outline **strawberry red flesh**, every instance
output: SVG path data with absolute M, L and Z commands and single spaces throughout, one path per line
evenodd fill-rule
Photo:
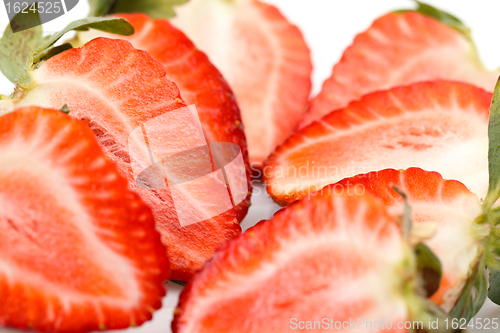
M 312 100 L 300 124 L 303 127 L 315 120 L 319 119 L 334 110 L 344 108 L 350 103 L 369 93 L 394 87 L 424 81 L 445 80 L 467 82 L 492 92 L 498 77 L 498 72 L 488 72 L 480 62 L 470 37 L 426 15 L 412 11 L 401 13 L 390 13 L 376 20 L 368 30 L 356 36 L 351 46 L 346 49 L 339 63 L 334 66 L 331 77 L 324 82 L 321 92 Z
M 183 100 L 189 105 L 195 105 L 200 118 L 202 127 L 207 140 L 211 142 L 231 142 L 236 144 L 240 147 L 247 169 L 247 175 L 248 187 L 251 188 L 250 181 L 250 169 L 248 163 L 248 155 L 246 141 L 239 109 L 234 96 L 229 86 L 220 73 L 211 63 L 206 55 L 195 47 L 193 43 L 179 30 L 163 19 L 152 20 L 145 14 L 114 14 L 113 16 L 125 18 L 135 28 L 135 33 L 130 36 L 123 36 L 115 35 L 96 30 L 91 30 L 78 33 L 79 41 L 83 43 L 100 36 L 110 38 L 123 39 L 131 42 L 134 47 L 148 52 L 165 67 L 166 77 L 174 82 L 180 90 Z M 250 191 L 248 195 L 237 207 L 237 218 L 240 222 L 246 214 L 250 200 Z
M 482 199 L 486 193 L 488 185 L 487 155 L 488 151 L 488 114 L 492 95 L 477 87 L 462 83 L 436 81 L 419 83 L 370 94 L 351 104 L 345 109 L 333 112 L 295 133 L 271 155 L 264 165 L 264 176 L 268 191 L 275 200 L 282 204 L 294 201 L 327 185 L 358 174 L 390 168 L 403 169 L 411 167 L 420 167 L 426 170 L 440 172 L 445 178 L 459 180 Z
M 406 170 L 398 170 L 388 169 L 344 179 L 332 186 L 336 192 L 349 191 L 358 193 L 369 192 L 383 201 L 392 216 L 402 216 L 404 212 L 404 200 L 393 188 L 394 185 L 407 195 L 407 200 L 411 207 L 411 218 L 414 223 L 412 238 L 417 242 L 422 240 L 440 260 L 443 272 L 440 287 L 432 296 L 432 300 L 447 312 L 451 310 L 461 293 L 467 279 L 482 252 L 482 248 L 480 244 L 481 236 L 475 221 L 482 213 L 482 207 L 476 195 L 472 193 L 460 182 L 453 180 L 444 180 L 437 172 L 430 172 L 417 168 L 410 168 Z
M 85 121 L 94 132 L 106 153 L 116 163 L 121 174 L 127 178 L 132 189 L 137 192 L 153 211 L 157 227 L 168 250 L 173 280 L 186 280 L 212 255 L 213 251 L 221 242 L 240 233 L 241 229 L 236 220 L 237 212 L 233 208 L 215 218 L 185 227 L 179 223 L 171 194 L 168 188 L 151 190 L 137 187 L 130 163 L 128 137 L 131 132 L 145 123 L 157 118 L 166 113 L 185 106 L 180 97 L 178 87 L 166 78 L 166 69 L 147 52 L 134 49 L 128 41 L 103 38 L 95 38 L 80 49 L 72 49 L 59 54 L 46 61 L 33 73 L 35 84 L 17 103 L 17 105 L 38 105 L 46 107 L 60 108 L 66 103 L 70 108 L 70 116 Z M 163 124 L 153 121 L 155 127 L 150 129 L 160 133 L 164 128 L 175 124 Z M 175 138 L 182 141 L 186 134 L 180 127 Z M 196 192 L 192 193 L 186 192 L 187 197 L 196 196 Z
M 221 72 L 233 90 L 241 110 L 249 151 L 250 161 L 257 166 L 281 143 L 288 137 L 295 128 L 303 112 L 308 100 L 311 87 L 310 79 L 312 68 L 309 50 L 299 29 L 290 23 L 276 7 L 256 0 L 221 1 L 217 0 L 193 0 L 176 9 L 177 15 L 172 20 L 173 24 L 185 32 L 202 51 L 206 52 L 210 59 Z
M 240 236 L 223 244 L 208 263 L 188 284 L 181 295 L 172 327 L 174 332 L 288 332 L 293 326 L 292 318 L 302 321 L 320 321 L 326 318 L 342 322 L 353 318 L 392 321 L 394 326 L 398 320 L 406 320 L 409 315 L 403 290 L 404 283 L 401 273 L 411 276 L 411 268 L 405 266 L 408 250 L 402 240 L 401 233 L 395 222 L 386 212 L 382 203 L 370 195 L 333 195 L 323 192 L 316 196 L 299 201 L 278 212 L 268 221 L 262 221 Z M 393 332 L 405 332 L 397 329 Z
M 82 122 L 72 119 L 60 111 L 28 107 L 0 117 L 0 175 L 2 186 L 0 193 L 0 232 L 2 240 L 0 244 L 0 324 L 22 329 L 35 329 L 39 331 L 72 332 L 125 328 L 131 325 L 139 325 L 152 318 L 151 310 L 161 308 L 161 299 L 165 294 L 164 280 L 168 279 L 168 261 L 150 210 L 137 195 L 128 188 L 127 180 L 120 175 L 114 163 L 105 155 L 91 130 Z

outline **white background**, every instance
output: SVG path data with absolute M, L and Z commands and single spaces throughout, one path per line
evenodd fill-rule
M 399 0 L 268 0 L 264 1 L 276 5 L 290 21 L 301 29 L 311 50 L 314 68 L 313 77 L 313 95 L 320 91 L 323 80 L 330 76 L 332 67 L 340 58 L 344 49 L 351 44 L 355 35 L 367 29 L 376 18 L 392 10 L 410 8 L 414 8 L 415 4 L 411 1 Z M 487 68 L 492 69 L 500 67 L 500 1 L 492 0 L 461 1 L 457 0 L 427 0 L 429 4 L 445 10 L 461 19 L 471 29 L 480 57 Z M 142 333 L 170 333 L 170 323 L 181 287 L 169 282 L 169 294 L 165 299 L 163 308 L 156 313 L 153 321 L 137 328 L 127 330 L 127 332 Z M 253 204 L 247 217 L 242 224 L 245 229 L 262 219 L 269 218 L 278 208 L 267 196 L 261 187 L 257 187 L 252 198 Z M 51 33 L 60 30 L 69 22 L 87 16 L 88 8 L 86 0 L 80 0 L 79 4 L 64 16 L 44 24 L 44 32 Z M 500 318 L 500 309 L 487 302 L 477 317 Z M 0 94 L 10 95 L 13 85 L 0 74 Z M 5 9 L 0 3 L 0 29 L 4 29 L 8 22 Z M 471 332 L 500 332 L 500 330 L 477 330 Z M 12 330 L 0 329 L 0 333 L 16 332 Z

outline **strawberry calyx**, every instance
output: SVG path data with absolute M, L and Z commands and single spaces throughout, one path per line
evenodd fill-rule
M 487 295 L 495 304 L 500 304 L 500 287 L 498 278 L 500 270 L 500 207 L 495 205 L 500 197 L 500 129 L 498 125 L 500 120 L 500 108 L 497 101 L 500 100 L 500 84 L 497 82 L 492 99 L 489 118 L 488 132 L 489 144 L 488 156 L 489 178 L 489 185 L 487 194 L 482 204 L 483 214 L 477 217 L 474 222 L 474 230 L 476 238 L 480 243 L 480 252 L 468 278 L 462 293 L 450 314 L 456 318 L 465 318 L 469 320 L 476 315 L 486 299 Z M 486 272 L 486 267 L 491 273 L 489 279 L 490 283 L 490 287 L 488 290 L 488 278 Z
M 153 18 L 159 18 L 168 19 L 175 16 L 175 7 L 186 3 L 190 0 L 162 0 L 150 2 L 151 1 L 138 1 L 116 0 L 100 0 L 102 1 L 89 0 L 90 10 L 89 16 L 102 16 L 117 13 L 143 13 Z
M 411 251 L 409 245 L 405 250 L 405 259 L 399 269 L 399 270 L 395 272 L 395 276 L 399 276 L 403 277 L 400 287 L 407 305 L 408 306 L 409 316 L 412 320 L 417 320 L 418 318 L 429 317 L 426 305 L 426 300 L 425 291 L 423 288 L 423 284 L 419 277 L 418 270 L 418 257 L 416 256 L 414 251 Z
M 41 23 L 38 12 L 34 12 L 28 11 L 28 13 L 21 12 L 16 15 L 7 26 L 3 35 L 0 41 L 0 71 L 13 83 L 19 88 L 23 90 L 29 90 L 33 85 L 33 70 L 40 64 L 51 57 L 73 47 L 67 43 L 61 45 L 53 46 L 63 35 L 72 30 L 87 30 L 91 28 L 122 35 L 131 35 L 135 32 L 132 25 L 122 18 L 108 17 L 86 18 L 74 21 L 68 25 L 62 30 L 46 37 L 42 37 L 43 33 Z M 21 29 L 14 33 L 11 26 L 22 27 L 34 27 L 27 29 Z
M 422 243 L 412 244 L 414 229 L 420 225 L 412 223 L 411 216 L 411 209 L 406 193 L 396 186 L 392 188 L 404 199 L 404 210 L 400 220 L 400 226 L 402 230 L 404 241 L 407 245 L 405 249 L 405 259 L 400 267 L 396 270 L 395 275 L 403 277 L 400 287 L 408 308 L 410 320 L 418 321 L 423 323 L 425 330 L 430 330 L 429 323 L 436 320 L 441 321 L 449 317 L 443 310 L 429 299 L 439 288 L 442 277 L 442 267 L 439 259 L 428 246 Z
M 471 267 L 469 276 L 465 283 L 465 285 L 454 307 L 450 312 L 450 316 L 453 318 L 465 318 L 467 322 L 473 318 L 479 311 L 486 299 L 487 293 L 487 282 L 485 266 L 485 258 L 482 252 L 478 257 L 476 263 Z
M 404 278 L 401 287 L 403 291 L 403 296 L 408 306 L 409 316 L 410 320 L 421 322 L 424 326 L 424 331 L 432 331 L 432 327 L 429 327 L 429 323 L 439 321 L 439 327 L 445 327 L 444 320 L 450 316 L 444 310 L 429 299 L 440 287 L 443 272 L 440 260 L 427 245 L 419 242 L 412 246 L 412 242 L 415 238 L 413 235 L 416 229 L 421 225 L 412 223 L 411 218 L 411 207 L 408 201 L 407 196 L 402 190 L 395 186 L 393 188 L 404 200 L 404 212 L 400 223 L 404 238 L 406 243 L 411 246 L 412 252 L 407 254 L 400 271 L 395 274 Z
M 478 288 L 478 282 L 483 280 L 476 278 L 482 274 L 479 268 L 479 262 L 471 268 L 471 273 L 467 281 L 466 286 L 452 312 L 448 313 L 428 298 L 439 288 L 441 276 L 441 267 L 438 257 L 425 245 L 420 243 L 413 247 L 413 254 L 406 255 L 406 260 L 403 267 L 404 271 L 396 272 L 402 276 L 406 276 L 402 284 L 403 296 L 408 307 L 409 316 L 409 320 L 423 324 L 422 331 L 427 332 L 435 331 L 435 327 L 429 326 L 433 323 L 438 322 L 439 332 L 456 332 L 445 324 L 445 320 L 452 318 L 468 318 L 467 322 L 478 312 L 486 297 L 486 292 L 485 288 Z M 476 293 L 471 293 L 474 288 Z

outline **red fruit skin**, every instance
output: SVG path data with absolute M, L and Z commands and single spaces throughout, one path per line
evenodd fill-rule
M 136 48 L 148 52 L 165 67 L 166 77 L 177 84 L 183 99 L 187 105 L 195 105 L 199 115 L 204 133 L 209 142 L 228 142 L 235 143 L 240 147 L 245 164 L 249 190 L 247 198 L 236 206 L 237 219 L 240 223 L 246 215 L 249 207 L 252 188 L 247 146 L 240 113 L 234 94 L 221 74 L 209 60 L 206 54 L 197 49 L 184 33 L 163 19 L 152 20 L 147 15 L 140 13 L 129 14 L 123 13 L 112 15 L 123 18 L 134 26 L 135 32 L 132 36 L 123 36 L 106 33 L 95 30 L 79 33 L 79 41 L 84 42 L 99 36 L 127 40 Z
M 456 30 L 426 15 L 412 11 L 401 13 L 389 13 L 375 20 L 369 29 L 355 37 L 353 44 L 346 49 L 340 61 L 333 68 L 331 76 L 323 84 L 322 90 L 310 103 L 298 127 L 302 128 L 332 111 L 346 107 L 351 102 L 357 100 L 368 93 L 417 82 L 440 80 L 467 82 L 492 92 L 498 77 L 498 72 L 489 72 L 480 63 L 474 46 L 469 39 Z
M 185 281 L 209 259 L 217 246 L 224 241 L 241 233 L 236 210 L 232 209 L 214 218 L 184 227 L 179 223 L 169 189 L 149 190 L 137 187 L 132 172 L 128 147 L 128 136 L 130 132 L 145 122 L 165 113 L 185 106 L 176 85 L 167 79 L 166 68 L 146 52 L 134 49 L 128 41 L 103 38 L 96 38 L 87 43 L 83 48 L 69 50 L 52 57 L 41 65 L 34 73 L 36 85 L 16 104 L 21 105 L 37 105 L 59 108 L 67 102 L 72 117 L 82 120 L 92 129 L 108 155 L 117 165 L 122 175 L 128 179 L 131 188 L 142 196 L 143 201 L 153 210 L 157 229 L 160 233 L 170 259 L 171 279 Z M 240 217 L 244 214 L 247 208 L 241 208 Z M 81 98 L 87 93 L 93 98 Z
M 0 242 L 0 255 L 2 263 L 0 270 L 0 325 L 43 332 L 77 333 L 107 329 L 124 329 L 133 324 L 139 325 L 152 318 L 152 311 L 161 307 L 161 299 L 166 293 L 164 282 L 169 278 L 167 257 L 154 223 L 153 215 L 137 194 L 129 189 L 127 180 L 120 175 L 114 163 L 105 155 L 91 130 L 82 122 L 72 119 L 60 111 L 26 106 L 0 117 L 0 159 L 4 158 L 0 172 L 3 184 L 0 197 L 0 229 L 5 239 Z M 107 262 L 108 268 L 122 271 L 119 277 L 108 275 L 109 281 L 105 281 L 97 263 L 102 258 L 113 258 L 106 251 L 95 254 L 96 248 L 80 247 L 94 235 L 98 241 L 137 270 L 134 275 L 126 274 L 119 262 Z M 132 298 L 126 298 L 128 290 L 118 290 L 122 281 L 137 281 L 140 293 Z M 79 207 L 88 219 L 68 214 Z M 54 199 L 62 195 L 69 201 L 63 202 Z M 86 255 L 93 256 L 94 262 L 86 262 Z M 78 237 L 57 239 L 62 234 Z M 77 194 L 75 198 L 67 193 L 68 189 Z M 23 164 L 13 164 L 20 159 L 24 159 Z M 44 168 L 54 171 L 47 175 Z M 20 167 L 25 167 L 31 172 L 24 172 Z M 86 223 L 84 235 L 81 223 Z M 48 227 L 59 228 L 57 233 Z M 23 173 L 20 179 L 15 171 Z M 133 307 L 128 307 L 130 302 L 135 302 Z M 64 194 L 56 192 L 65 189 Z
M 188 283 L 181 294 L 172 325 L 173 332 L 178 333 L 216 332 L 220 333 L 241 332 L 277 333 L 290 331 L 290 319 L 295 317 L 301 320 L 321 320 L 317 318 L 332 318 L 337 321 L 380 315 L 386 321 L 407 320 L 408 310 L 399 290 L 403 285 L 398 279 L 396 272 L 401 273 L 399 265 L 404 258 L 401 231 L 380 201 L 369 194 L 361 195 L 332 195 L 333 191 L 324 191 L 315 196 L 298 201 L 279 211 L 269 220 L 263 220 L 241 235 L 222 244 L 216 251 L 212 259 Z M 355 283 L 377 283 L 372 280 L 362 280 L 367 276 L 380 278 L 380 284 L 372 287 L 378 290 L 387 290 L 397 296 L 387 295 L 383 302 L 370 293 L 370 287 L 365 288 L 366 293 L 348 296 Z M 407 331 L 393 329 L 394 333 Z M 369 311 L 380 311 L 375 314 Z
M 448 179 L 457 179 L 465 184 L 480 197 L 486 194 L 487 182 L 487 146 L 481 146 L 479 152 L 471 151 L 470 147 L 456 153 L 462 155 L 455 159 L 450 155 L 448 160 L 441 158 L 467 140 L 487 143 L 487 131 L 489 112 L 492 94 L 472 85 L 456 82 L 436 81 L 434 82 L 422 82 L 372 93 L 350 104 L 345 109 L 337 110 L 297 131 L 289 138 L 265 161 L 263 175 L 268 193 L 279 205 L 285 205 L 318 190 L 327 185 L 358 174 L 390 168 L 405 169 L 413 166 L 440 173 Z M 478 178 L 468 178 L 461 174 L 468 167 L 467 171 L 479 172 Z M 482 158 L 475 160 L 470 157 L 476 153 Z M 459 174 L 465 178 L 451 177 Z M 320 173 L 321 168 L 326 168 L 324 173 Z M 437 155 L 436 151 L 444 154 Z

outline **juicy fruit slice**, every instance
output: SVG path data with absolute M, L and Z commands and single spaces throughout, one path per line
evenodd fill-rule
M 387 207 L 389 213 L 394 216 L 402 216 L 404 209 L 404 199 L 391 187 L 396 186 L 406 194 L 411 208 L 412 220 L 416 225 L 412 230 L 429 230 L 431 237 L 423 241 L 436 255 L 440 259 L 443 273 L 440 287 L 431 299 L 447 312 L 450 312 L 461 293 L 473 265 L 477 263 L 478 257 L 481 253 L 480 236 L 474 222 L 482 213 L 481 204 L 476 195 L 472 193 L 460 182 L 453 180 L 444 180 L 437 172 L 430 172 L 417 168 L 410 168 L 404 171 L 400 170 L 388 169 L 344 179 L 332 186 L 335 192 L 346 191 L 367 192 L 381 199 Z M 423 234 L 418 236 L 427 237 Z
M 492 95 L 479 88 L 464 83 L 444 82 L 424 82 L 365 95 L 361 100 L 351 103 L 347 108 L 331 113 L 320 120 L 296 132 L 268 158 L 264 167 L 264 176 L 269 194 L 280 204 L 286 204 L 347 177 L 388 168 L 402 169 L 417 167 L 442 174 L 444 178 L 459 180 L 482 199 L 486 195 L 488 184 L 488 167 L 487 163 L 488 141 L 488 124 L 489 108 Z
M 467 82 L 483 88 L 489 91 L 493 91 L 499 72 L 487 72 L 479 61 L 475 48 L 469 37 L 430 17 L 413 11 L 402 13 L 390 13 L 376 20 L 368 30 L 356 36 L 353 43 L 345 52 L 339 63 L 334 66 L 331 77 L 324 82 L 322 90 L 311 102 L 301 122 L 301 128 L 332 111 L 346 107 L 349 103 L 368 93 L 421 81 L 447 80 Z
M 293 325 L 292 317 L 299 321 L 330 319 L 343 322 L 355 318 L 392 322 L 393 332 L 407 332 L 396 328 L 397 321 L 408 319 L 409 313 L 404 292 L 413 292 L 414 282 L 411 277 L 415 274 L 408 248 L 402 240 L 401 232 L 394 220 L 388 215 L 382 203 L 370 195 L 333 195 L 323 192 L 316 196 L 299 201 L 276 213 L 271 220 L 261 222 L 243 234 L 223 244 L 206 265 L 188 284 L 182 293 L 172 326 L 174 332 L 288 332 Z
M 207 53 L 214 65 L 221 71 L 233 90 L 241 110 L 249 149 L 250 163 L 260 163 L 273 151 L 276 146 L 284 141 L 295 128 L 307 103 L 311 87 L 310 77 L 312 68 L 309 50 L 298 28 L 290 24 L 284 16 L 274 7 L 255 0 L 224 1 L 220 0 L 194 0 L 176 9 L 177 15 L 172 21 L 174 25 L 180 28 L 202 50 Z
M 80 49 L 71 49 L 52 57 L 33 72 L 34 85 L 15 105 L 37 105 L 60 109 L 64 104 L 68 105 L 71 115 L 88 123 L 113 161 L 121 165 L 129 160 L 127 145 L 128 134 L 145 121 L 152 119 L 166 112 L 185 106 L 179 95 L 177 86 L 165 78 L 163 67 L 144 51 L 135 50 L 128 42 L 101 38 L 92 41 Z M 129 173 L 125 167 L 122 172 Z
M 131 325 L 139 325 L 152 317 L 151 310 L 161 308 L 161 299 L 165 294 L 164 282 L 168 277 L 168 261 L 150 210 L 128 186 L 127 180 L 121 177 L 114 163 L 107 158 L 90 129 L 84 124 L 65 115 L 59 111 L 30 107 L 21 109 L 0 117 L 0 175 L 2 186 L 0 193 L 0 291 L 2 298 L 0 305 L 0 324 L 23 329 L 34 329 L 38 331 L 73 332 L 126 328 Z
M 33 74 L 35 85 L 18 101 L 16 105 L 37 105 L 59 109 L 66 103 L 69 107 L 71 116 L 84 121 L 94 132 L 106 153 L 117 165 L 122 175 L 128 179 L 130 185 L 153 210 L 157 227 L 168 250 L 172 273 L 172 279 L 185 280 L 211 256 L 214 250 L 221 242 L 240 233 L 241 229 L 235 219 L 237 214 L 235 209 L 231 209 L 216 218 L 186 227 L 180 226 L 169 189 L 144 189 L 137 186 L 133 177 L 128 149 L 128 136 L 136 128 L 148 121 L 168 112 L 185 106 L 179 95 L 179 91 L 175 84 L 167 79 L 164 67 L 145 52 L 134 49 L 128 41 L 98 38 L 89 42 L 82 49 L 72 49 L 59 54 L 44 62 Z M 152 131 L 161 132 L 164 127 L 172 124 L 160 124 Z M 186 135 L 182 130 L 176 135 L 181 139 Z
M 78 34 L 79 41 L 83 43 L 97 37 L 102 37 L 122 39 L 129 41 L 136 48 L 148 52 L 165 67 L 167 78 L 175 82 L 181 92 L 183 100 L 189 105 L 194 104 L 198 112 L 205 136 L 209 142 L 231 142 L 236 144 L 240 147 L 247 169 L 247 187 L 251 189 L 247 147 L 239 109 L 232 91 L 219 72 L 210 62 L 204 53 L 196 49 L 193 43 L 180 31 L 164 19 L 152 20 L 145 14 L 114 14 L 113 16 L 125 18 L 135 28 L 135 33 L 130 36 L 123 36 L 115 35 L 96 30 L 85 31 Z M 247 213 L 250 201 L 250 190 L 246 199 L 237 205 L 238 221 L 242 220 Z

